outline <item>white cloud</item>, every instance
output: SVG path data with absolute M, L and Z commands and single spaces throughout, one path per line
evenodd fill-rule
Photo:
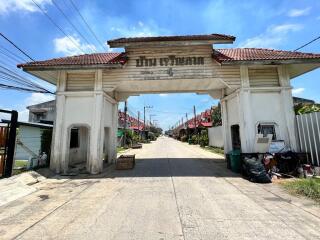
M 242 43 L 240 43 L 239 47 L 248 48 L 254 47 L 275 48 L 280 45 L 287 39 L 287 35 L 291 32 L 295 32 L 301 30 L 304 26 L 300 24 L 282 24 L 280 25 L 275 25 L 268 27 L 268 29 L 263 33 L 255 37 L 247 39 L 247 40 Z
M 289 32 L 297 31 L 302 29 L 304 27 L 300 24 L 283 24 L 281 25 L 277 25 L 270 27 L 269 31 L 273 34 L 285 34 Z
M 28 121 L 29 112 L 30 111 L 25 108 L 28 106 L 33 105 L 44 102 L 50 101 L 55 99 L 55 96 L 50 94 L 36 93 L 32 93 L 31 96 L 27 97 L 24 101 L 22 105 L 19 106 L 18 117 L 20 122 L 21 121 Z
M 157 26 L 149 26 L 144 23 L 141 21 L 139 21 L 137 25 L 131 26 L 125 25 L 118 27 L 111 27 L 111 31 L 117 32 L 117 34 L 123 37 L 142 37 L 155 36 L 159 35 L 159 30 Z
M 160 97 L 164 97 L 168 96 L 168 94 L 159 94 Z
M 40 103 L 53 100 L 55 99 L 55 96 L 51 94 L 36 93 L 32 93 L 29 97 L 25 99 L 25 102 L 26 106 L 34 105 Z
M 56 38 L 53 40 L 54 46 L 55 51 L 58 53 L 62 53 L 65 55 L 76 55 L 83 54 L 82 50 L 85 52 L 92 52 L 92 50 L 96 50 L 95 46 L 93 45 L 81 43 L 81 40 L 78 38 L 73 36 L 69 36 L 69 37 L 66 36 L 61 38 Z
M 32 0 L 2 0 L 0 4 L 0 15 L 9 14 L 7 13 L 19 11 L 30 12 L 36 12 L 40 11 L 38 7 L 34 4 Z M 51 0 L 36 0 L 36 3 L 40 5 L 42 7 L 48 4 L 52 4 Z
M 308 8 L 300 9 L 291 9 L 288 14 L 289 17 L 295 17 L 304 16 L 309 14 L 311 9 L 310 7 L 306 7 Z
M 304 92 L 305 90 L 305 88 L 296 88 L 292 90 L 292 94 L 297 95 L 298 95 Z
M 111 48 L 110 47 L 107 43 L 106 41 L 105 45 L 108 53 L 109 52 L 113 52 L 114 50 L 115 49 Z

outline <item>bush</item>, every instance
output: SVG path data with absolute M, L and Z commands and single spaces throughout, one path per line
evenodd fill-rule
M 199 143 L 201 147 L 204 147 L 209 145 L 209 140 L 207 130 L 202 130 L 199 138 Z
M 193 144 L 198 144 L 199 141 L 197 140 L 199 140 L 197 135 L 193 135 L 190 140 L 190 143 Z
M 184 136 L 181 136 L 180 140 L 183 142 L 187 142 L 188 140 L 188 139 L 187 135 L 182 135 Z
M 156 139 L 156 137 L 154 133 L 153 132 L 149 132 L 148 137 L 149 140 L 151 141 L 155 141 Z

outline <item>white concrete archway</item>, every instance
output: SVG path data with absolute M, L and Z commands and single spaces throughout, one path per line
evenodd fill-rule
M 226 152 L 232 149 L 231 130 L 231 125 L 239 125 L 240 130 L 241 148 L 242 152 L 252 152 L 256 133 L 256 123 L 261 122 L 274 122 L 284 141 L 292 150 L 296 149 L 295 127 L 292 96 L 290 79 L 312 70 L 320 66 L 320 55 L 261 49 L 216 49 L 215 45 L 221 43 L 231 43 L 236 39 L 232 36 L 217 34 L 209 35 L 176 36 L 168 37 L 124 38 L 113 40 L 108 42 L 111 47 L 121 47 L 125 48 L 125 53 L 102 53 L 50 60 L 21 65 L 25 71 L 42 78 L 57 85 L 56 116 L 51 161 L 51 168 L 58 172 L 66 171 L 65 156 L 67 149 L 67 140 L 65 134 L 67 127 L 77 122 L 81 122 L 90 126 L 89 161 L 89 171 L 94 174 L 102 171 L 104 155 L 104 143 L 108 141 L 108 161 L 113 162 L 116 157 L 116 138 L 118 110 L 118 102 L 126 100 L 130 96 L 149 93 L 183 93 L 192 92 L 200 94 L 207 94 L 221 101 L 222 115 L 224 134 L 224 147 Z M 109 128 L 109 133 L 105 135 L 105 128 Z

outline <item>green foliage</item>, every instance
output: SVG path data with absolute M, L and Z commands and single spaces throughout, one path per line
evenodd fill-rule
M 192 135 L 190 139 L 189 138 L 189 143 L 192 144 L 198 144 L 198 136 L 196 135 Z
M 179 139 L 183 142 L 187 142 L 188 140 L 188 139 L 187 135 L 184 135 Z
M 222 124 L 221 109 L 221 107 L 220 102 L 217 107 L 212 109 L 212 116 L 213 126 L 221 126 Z
M 299 179 L 291 181 L 287 181 L 283 183 L 283 186 L 291 193 L 305 196 L 313 199 L 319 202 L 320 202 L 320 179 L 315 178 L 311 178 L 309 179 Z
M 301 104 L 303 103 L 299 104 L 294 107 L 295 113 L 296 115 L 300 115 L 314 112 L 320 112 L 320 104 Z
M 160 128 L 158 128 L 154 126 L 150 126 L 150 130 L 149 133 L 153 133 L 154 134 L 156 138 L 160 136 L 161 135 L 163 130 Z
M 148 135 L 148 139 L 151 141 L 155 141 L 156 139 L 155 133 L 151 132 L 149 132 Z
M 209 144 L 208 132 L 206 128 L 205 130 L 202 130 L 199 137 L 199 143 L 201 147 L 208 146 Z

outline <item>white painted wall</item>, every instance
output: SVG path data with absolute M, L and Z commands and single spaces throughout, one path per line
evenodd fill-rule
M 224 133 L 223 128 L 222 126 L 218 126 L 216 127 L 208 128 L 209 146 L 218 147 L 224 147 Z
M 239 124 L 240 123 L 239 114 L 239 104 L 237 95 L 234 96 L 234 97 L 227 100 L 227 104 L 228 120 L 229 126 L 231 126 L 235 124 Z
M 65 115 L 64 117 L 66 126 L 68 127 L 73 124 L 86 124 L 91 125 L 93 117 L 93 110 L 94 100 L 93 96 L 68 96 L 66 97 L 65 108 Z
M 280 92 L 271 92 L 267 93 L 255 92 L 250 95 L 251 96 L 252 114 L 251 112 L 252 117 L 252 121 L 254 125 L 255 129 L 255 133 L 257 133 L 257 125 L 260 123 L 275 123 L 277 127 L 276 126 L 276 130 L 277 140 L 285 140 L 286 144 L 289 141 L 286 127 L 286 123 L 283 112 L 283 108 L 281 102 L 281 97 Z
M 33 152 L 37 155 L 41 149 L 41 137 L 42 129 L 38 128 L 39 127 L 25 126 L 21 125 L 18 130 L 19 132 L 17 138 L 27 147 Z M 18 144 L 16 144 L 15 155 L 15 160 L 27 160 L 31 157 L 34 157 L 22 147 Z

